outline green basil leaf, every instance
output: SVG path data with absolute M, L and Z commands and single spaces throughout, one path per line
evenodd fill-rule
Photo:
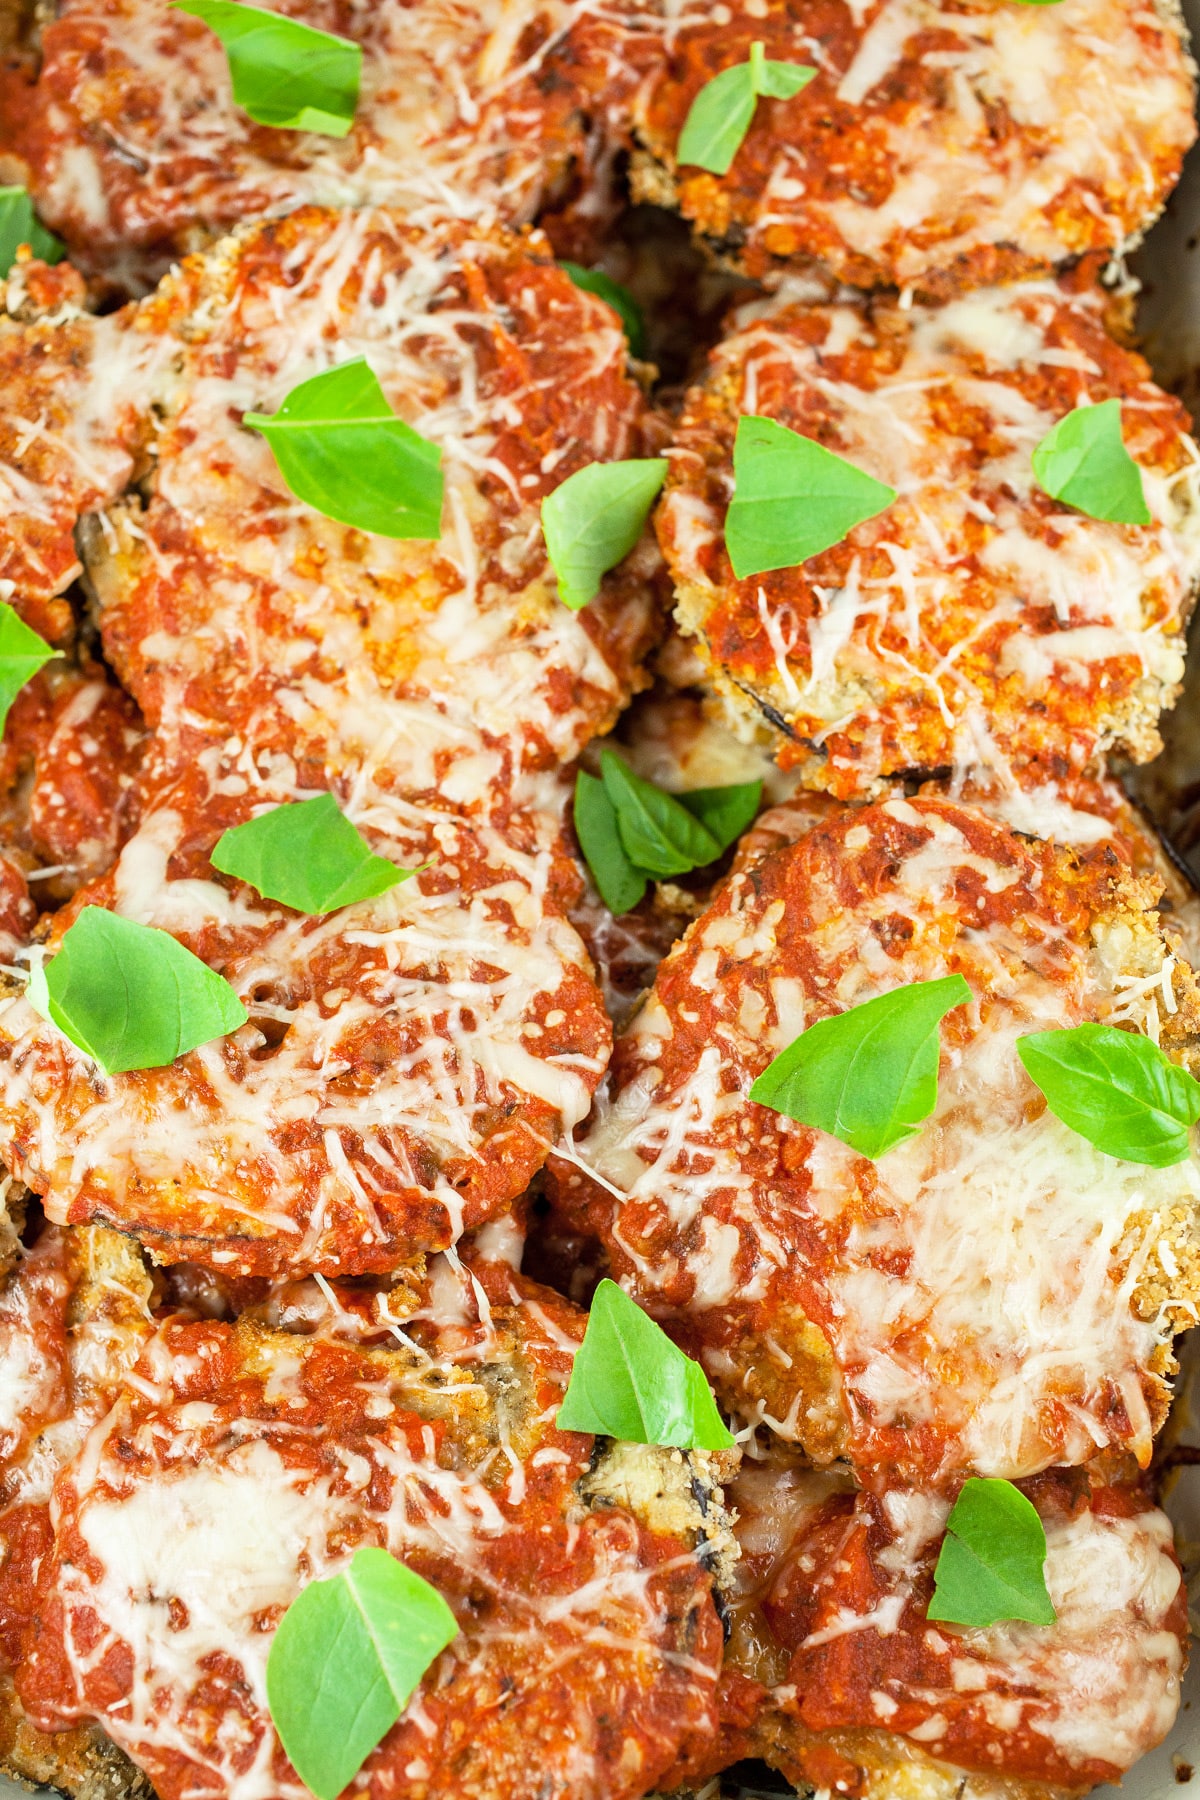
M 284 1749 L 301 1780 L 319 1800 L 336 1800 L 405 1709 L 423 1675 L 458 1632 L 456 1617 L 436 1589 L 383 1549 L 365 1546 L 356 1550 L 345 1571 L 328 1579 L 309 1582 L 291 1605 L 277 1628 L 267 1659 L 266 1686 L 271 1719 Z
M 699 90 L 689 110 L 676 147 L 676 163 L 701 168 L 718 175 L 726 175 L 752 123 L 758 97 L 791 98 L 812 80 L 817 71 L 811 67 L 766 59 L 762 42 L 752 44 L 748 61 L 722 71 Z
M 365 358 L 359 357 L 307 380 L 291 390 L 276 414 L 245 413 L 243 424 L 265 435 L 287 486 L 296 497 L 340 523 L 389 538 L 435 540 L 440 536 L 444 485 L 440 450 L 394 414 Z
M 705 828 L 720 845 L 722 852 L 730 847 L 755 818 L 760 804 L 763 785 L 760 781 L 685 791 L 675 797 Z
M 626 913 L 638 904 L 646 891 L 648 876 L 631 863 L 621 842 L 615 808 L 601 780 L 581 770 L 577 776 L 574 803 L 574 824 L 580 847 L 605 906 L 616 916 Z
M 939 1058 L 938 1025 L 947 1012 L 973 998 L 961 974 L 912 983 L 812 1024 L 771 1062 L 750 1088 L 750 1099 L 799 1122 L 828 1133 L 873 1160 L 914 1135 L 936 1105 Z
M 725 1449 L 735 1442 L 721 1418 L 703 1369 L 674 1344 L 654 1321 L 614 1282 L 604 1278 L 593 1296 L 586 1329 L 556 1421 L 557 1428 L 609 1436 L 626 1441 L 680 1448 Z
M 17 695 L 39 669 L 59 654 L 25 624 L 10 605 L 0 602 L 0 730 L 6 721 L 11 706 Z
M 652 506 L 665 480 L 668 465 L 663 458 L 591 464 L 569 477 L 542 502 L 541 519 L 548 556 L 557 578 L 560 599 L 572 610 L 580 610 L 599 593 L 602 575 L 620 563 L 638 543 Z
M 1035 1506 L 1011 1483 L 1001 1479 L 971 1477 L 966 1481 L 947 1520 L 946 1533 L 935 1569 L 935 1590 L 926 1615 L 930 1620 L 983 1628 L 1002 1621 L 1020 1620 L 1039 1625 L 1053 1625 L 1057 1616 L 1045 1582 L 1046 1536 Z
M 604 788 L 615 809 L 620 840 L 626 854 L 636 868 L 659 878 L 671 877 L 711 863 L 721 855 L 724 846 L 677 798 L 635 773 L 618 755 L 606 748 L 601 753 L 601 771 Z
M 223 833 L 210 856 L 214 868 L 252 886 L 259 894 L 308 915 L 320 915 L 384 893 L 415 873 L 371 852 L 364 839 L 339 808 L 332 794 L 323 793 L 308 801 L 281 805 Z
M 1053 1115 L 1108 1155 L 1155 1167 L 1168 1167 L 1186 1160 L 1190 1154 L 1190 1130 L 1200 1117 L 1200 1082 L 1174 1063 L 1147 1037 L 1094 1022 L 1075 1027 L 1026 1035 L 1017 1041 L 1017 1050 L 1025 1070 L 1043 1094 Z
M 65 254 L 65 246 L 37 220 L 28 191 L 21 186 L 0 187 L 0 279 L 7 275 L 16 262 L 18 247 L 28 243 L 34 257 L 48 264 L 57 264 Z
M 220 40 L 226 51 L 235 103 L 259 124 L 338 137 L 346 136 L 353 124 L 359 96 L 362 50 L 358 44 L 280 14 L 230 0 L 173 0 L 177 9 L 205 22 Z
M 896 492 L 821 445 L 768 418 L 744 416 L 738 420 L 734 451 L 734 494 L 726 518 L 724 541 L 737 579 L 797 565 L 844 539 L 853 527 L 885 510 L 896 498 Z
M 1033 450 L 1032 467 L 1039 485 L 1052 498 L 1097 520 L 1130 524 L 1149 524 L 1152 518 L 1145 499 L 1141 471 L 1125 447 L 1121 427 L 1121 402 L 1114 398 L 1095 405 L 1080 406 L 1063 416 Z
M 697 167 L 721 176 L 727 174 L 752 122 L 757 101 L 752 72 L 747 62 L 725 69 L 704 85 L 694 97 L 676 147 L 677 164 Z
M 235 1030 L 247 1020 L 246 1008 L 225 980 L 168 933 L 97 907 L 86 906 L 65 934 L 55 956 L 31 967 L 27 996 L 33 1008 L 97 1063 L 106 1075 L 165 1067 L 182 1054 Z
M 619 316 L 633 356 L 639 358 L 643 356 L 645 345 L 644 321 L 640 307 L 626 288 L 601 270 L 589 269 L 571 261 L 564 260 L 559 265 L 579 289 L 595 295 L 609 305 Z

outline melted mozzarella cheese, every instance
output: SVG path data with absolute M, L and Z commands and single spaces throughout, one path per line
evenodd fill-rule
M 1065 319 L 1093 330 L 1105 300 L 1098 292 L 1069 298 L 1054 283 L 1028 283 L 979 291 L 943 307 L 889 310 L 848 303 L 797 310 L 794 284 L 743 309 L 713 358 L 711 387 L 738 394 L 737 410 L 750 416 L 765 403 L 788 418 L 815 408 L 823 442 L 898 492 L 894 504 L 855 532 L 849 569 L 836 585 L 820 585 L 799 571 L 768 595 L 735 596 L 718 585 L 723 506 L 693 490 L 694 451 L 707 440 L 705 389 L 698 390 L 694 428 L 685 417 L 659 527 L 677 589 L 679 622 L 704 648 L 736 729 L 762 731 L 745 717 L 748 690 L 788 720 L 798 738 L 827 752 L 803 765 L 810 784 L 861 790 L 903 767 L 950 763 L 1018 789 L 1012 768 L 1046 747 L 1082 763 L 1113 741 L 1127 741 L 1141 758 L 1157 746 L 1153 722 L 1183 677 L 1182 621 L 1200 573 L 1200 455 L 1167 416 L 1170 403 L 1131 369 L 1122 415 L 1154 524 L 1137 531 L 1045 506 L 1032 472 L 1032 453 L 1059 413 L 1033 396 L 1039 368 L 1055 377 L 1073 353 L 1059 349 Z M 1058 725 L 1072 689 L 1100 678 L 1087 721 Z M 875 358 L 871 380 L 852 380 L 836 360 L 854 349 Z M 748 644 L 770 651 L 770 663 L 742 663 L 732 616 Z M 1072 367 L 1082 405 L 1098 368 Z M 1163 427 L 1173 435 L 1178 468 L 1163 465 Z M 729 633 L 732 660 L 724 667 L 713 634 Z M 1122 661 L 1130 674 L 1114 677 L 1099 666 Z M 892 361 L 880 355 L 884 340 L 903 347 Z
M 1171 960 L 1162 944 L 1122 926 L 1095 947 L 1075 944 L 1052 921 L 1032 918 L 1019 939 L 1005 926 L 964 932 L 958 946 L 984 1014 L 967 1044 L 943 1052 L 937 1107 L 919 1133 L 870 1166 L 840 1142 L 774 1113 L 765 1134 L 780 1161 L 761 1162 L 748 1095 L 753 1076 L 803 1029 L 812 983 L 844 958 L 836 1003 L 847 1009 L 892 988 L 906 974 L 870 929 L 876 903 L 847 908 L 814 895 L 809 923 L 816 969 L 804 984 L 779 980 L 772 1008 L 749 1007 L 731 969 L 776 970 L 784 929 L 782 901 L 759 905 L 752 885 L 735 876 L 731 896 L 694 927 L 686 943 L 688 987 L 672 977 L 672 1006 L 653 993 L 625 1035 L 620 1090 L 602 1094 L 585 1138 L 570 1154 L 610 1200 L 612 1242 L 632 1267 L 635 1289 L 663 1306 L 685 1286 L 685 1314 L 704 1337 L 706 1311 L 723 1307 L 751 1333 L 737 1354 L 751 1363 L 768 1352 L 751 1312 L 762 1300 L 781 1313 L 798 1261 L 792 1218 L 811 1219 L 829 1239 L 828 1261 L 814 1275 L 850 1455 L 871 1430 L 931 1425 L 944 1446 L 939 1475 L 961 1468 L 1016 1479 L 1056 1461 L 1085 1462 L 1098 1450 L 1120 1446 L 1150 1460 L 1152 1371 L 1180 1321 L 1179 1305 L 1145 1306 L 1139 1292 L 1159 1263 L 1176 1271 L 1168 1287 L 1188 1314 L 1190 1288 L 1171 1247 L 1192 1244 L 1200 1209 L 1200 1163 L 1156 1169 L 1106 1156 L 1043 1110 L 1015 1052 L 1019 1036 L 1093 1017 L 1146 1023 L 1165 996 Z M 923 923 L 957 907 L 956 888 L 967 871 L 1003 894 L 1019 872 L 970 850 L 955 824 L 895 800 L 879 810 L 927 829 L 926 841 L 894 867 L 878 901 L 880 918 L 910 917 L 922 942 Z M 688 997 L 722 995 L 718 1023 L 692 1063 L 663 1074 Z M 786 1173 L 790 1139 L 802 1140 L 809 1187 L 791 1188 Z M 796 1411 L 766 1420 L 779 1434 L 805 1442 L 807 1419 Z M 732 1373 L 718 1330 L 707 1358 L 715 1376 Z M 739 1405 L 738 1382 L 724 1382 L 725 1398 Z M 773 1327 L 786 1351 L 789 1326 Z
M 360 99 L 348 137 L 289 132 L 285 155 L 233 100 L 226 58 L 215 34 L 170 10 L 165 0 L 121 0 L 119 7 L 69 0 L 41 38 L 47 131 L 34 176 L 40 209 L 68 237 L 83 266 L 97 265 L 135 289 L 162 260 L 162 240 L 193 249 L 201 232 L 306 202 L 343 207 L 367 204 L 400 205 L 411 217 L 531 220 L 571 158 L 603 165 L 621 139 L 624 115 L 638 72 L 628 41 L 654 24 L 640 4 L 613 6 L 605 0 L 389 0 L 355 9 L 350 34 L 363 48 Z M 333 5 L 303 7 L 305 22 L 345 34 L 346 15 Z
M 154 727 L 138 824 L 99 900 L 200 945 L 246 1000 L 256 1026 L 159 1074 L 94 1083 L 87 1060 L 16 998 L 4 1009 L 3 1032 L 36 1054 L 6 1064 L 7 1107 L 37 1124 L 26 1167 L 60 1218 L 90 1182 L 120 1218 L 131 1194 L 182 1199 L 169 1228 L 186 1230 L 193 1207 L 228 1235 L 281 1236 L 287 1262 L 335 1267 L 346 1217 L 367 1258 L 381 1256 L 380 1200 L 415 1189 L 446 1221 L 422 1242 L 448 1242 L 462 1229 L 464 1168 L 479 1160 L 482 1138 L 528 1101 L 543 1119 L 516 1147 L 535 1167 L 543 1138 L 582 1119 L 606 1053 L 607 1032 L 581 940 L 562 916 L 557 891 L 566 876 L 556 791 L 546 805 L 545 768 L 570 759 L 620 705 L 633 678 L 632 651 L 650 626 L 654 551 L 644 548 L 623 593 L 581 617 L 559 603 L 537 518 L 546 462 L 518 480 L 549 403 L 598 459 L 637 451 L 643 408 L 612 313 L 530 262 L 512 238 L 446 230 L 423 235 L 389 213 L 304 214 L 279 230 L 248 229 L 141 306 L 89 326 L 103 395 L 122 371 L 115 427 L 152 429 L 153 493 L 147 505 L 116 497 L 84 534 L 107 639 Z M 368 537 L 338 525 L 289 495 L 266 441 L 239 424 L 245 408 L 274 409 L 297 383 L 357 355 L 367 356 L 394 408 L 443 449 L 447 529 L 437 545 Z M 406 868 L 430 863 L 435 873 L 319 923 L 272 911 L 200 874 L 173 877 L 167 867 L 235 803 L 282 804 L 311 792 L 315 771 L 378 850 Z M 528 283 L 501 305 L 497 292 L 528 267 Z M 565 361 L 555 334 L 567 321 L 573 346 Z

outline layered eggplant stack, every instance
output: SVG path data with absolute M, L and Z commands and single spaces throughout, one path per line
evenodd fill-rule
M 1172 1727 L 1188 1648 L 1187 1589 L 1165 1511 L 1180 1338 L 1200 1317 L 1200 901 L 1132 793 L 1180 820 L 1194 802 L 1160 756 L 1200 572 L 1200 450 L 1137 348 L 1128 253 L 1165 203 L 1193 137 L 1193 68 L 1180 18 L 1147 0 L 378 0 L 62 0 L 0 4 L 0 1435 L 0 1769 L 84 1800 L 609 1800 L 705 1793 L 750 1757 L 804 1792 L 879 1800 L 1064 1800 L 1119 1777 Z

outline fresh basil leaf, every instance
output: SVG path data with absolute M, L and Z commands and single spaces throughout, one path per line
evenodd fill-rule
M 1017 1041 L 1017 1049 L 1024 1068 L 1044 1096 L 1052 1114 L 1107 1155 L 1155 1167 L 1168 1167 L 1186 1160 L 1190 1154 L 1190 1130 L 1200 1117 L 1200 1082 L 1174 1063 L 1146 1036 L 1095 1023 L 1085 1023 L 1075 1027 L 1026 1035 Z
M 1057 1616 L 1045 1582 L 1046 1536 L 1035 1506 L 1011 1483 L 1001 1479 L 971 1477 L 966 1481 L 947 1520 L 946 1533 L 936 1566 L 934 1594 L 926 1613 L 930 1620 L 982 1628 L 1003 1621 L 1020 1620 L 1039 1625 L 1053 1625 Z
M 812 1024 L 773 1060 L 750 1088 L 750 1099 L 799 1122 L 828 1133 L 873 1160 L 914 1135 L 936 1105 L 939 1058 L 938 1025 L 947 1012 L 973 998 L 961 974 L 912 983 Z
M 725 1449 L 735 1442 L 721 1419 L 703 1369 L 674 1344 L 654 1321 L 614 1282 L 604 1278 L 593 1296 L 586 1329 L 556 1421 L 557 1428 L 609 1436 L 626 1441 L 680 1448 Z
M 259 894 L 308 915 L 320 915 L 384 893 L 416 873 L 375 854 L 340 809 L 332 794 L 324 793 L 306 801 L 278 806 L 241 825 L 226 830 L 212 851 L 211 862 L 216 869 L 252 886 Z
M 0 279 L 7 275 L 16 262 L 18 249 L 23 244 L 28 244 L 34 257 L 48 264 L 57 264 L 65 254 L 65 245 L 44 227 L 37 218 L 28 192 L 23 186 L 0 187 Z
M 1152 519 L 1145 498 L 1141 471 L 1125 447 L 1121 427 L 1121 402 L 1115 398 L 1098 404 L 1077 407 L 1058 421 L 1034 449 L 1031 462 L 1036 480 L 1049 497 L 1100 521 L 1147 525 Z
M 722 852 L 730 847 L 755 818 L 760 804 L 763 784 L 761 780 L 748 783 L 684 791 L 674 796 L 705 828 L 719 844 Z
M 638 904 L 646 891 L 648 876 L 631 863 L 621 842 L 615 808 L 601 780 L 581 770 L 577 776 L 574 803 L 574 824 L 580 847 L 604 904 L 616 917 L 626 913 Z
M 286 1753 L 303 1783 L 321 1800 L 336 1800 L 407 1706 L 421 1678 L 459 1631 L 455 1616 L 438 1591 L 382 1548 L 365 1547 L 357 1549 L 343 1573 L 309 1583 L 292 1603 L 277 1628 L 267 1659 L 266 1686 L 271 1719 Z
M 444 484 L 440 450 L 394 414 L 365 358 L 358 357 L 303 382 L 291 390 L 275 415 L 246 412 L 242 424 L 265 435 L 287 486 L 296 497 L 340 523 L 388 538 L 434 540 L 440 536 Z
M 168 933 L 98 907 L 86 906 L 66 932 L 54 957 L 31 966 L 27 997 L 33 1008 L 97 1063 L 106 1075 L 165 1067 L 182 1054 L 235 1030 L 247 1020 L 246 1008 L 225 980 Z
M 681 874 L 715 861 L 722 854 L 723 844 L 675 797 L 637 774 L 609 748 L 601 751 L 601 772 L 604 788 L 616 811 L 617 827 L 623 849 L 636 868 L 661 879 Z
M 733 571 L 738 579 L 799 564 L 841 541 L 853 527 L 885 510 L 896 498 L 896 492 L 821 445 L 768 418 L 743 416 L 738 421 L 734 450 L 734 495 L 726 516 L 725 541 Z
M 644 320 L 640 307 L 626 288 L 600 269 L 588 269 L 571 261 L 564 260 L 559 265 L 579 289 L 595 295 L 609 305 L 619 316 L 633 357 L 641 358 L 645 348 Z
M 718 175 L 726 175 L 752 123 L 758 97 L 792 98 L 816 75 L 816 68 L 766 59 L 762 42 L 752 43 L 748 61 L 722 71 L 699 90 L 689 110 L 676 147 L 676 163 L 701 168 Z
M 676 160 L 679 165 L 693 166 L 721 176 L 727 174 L 752 122 L 757 101 L 752 72 L 747 62 L 723 70 L 701 88 L 692 103 L 676 146 Z
M 541 517 L 547 552 L 557 578 L 560 599 L 572 610 L 580 610 L 599 593 L 602 575 L 620 563 L 638 543 L 652 506 L 665 480 L 668 465 L 663 458 L 591 464 L 569 477 L 542 502 Z
M 342 138 L 351 130 L 358 102 L 362 57 L 360 45 L 277 13 L 229 0 L 172 0 L 176 8 L 208 24 L 226 50 L 235 103 L 259 124 Z
M 10 605 L 0 602 L 0 730 L 7 719 L 8 713 L 18 693 L 43 666 L 58 655 L 41 637 L 29 628 Z

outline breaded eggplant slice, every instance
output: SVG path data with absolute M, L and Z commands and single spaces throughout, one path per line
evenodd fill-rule
M 58 649 L 73 641 L 76 624 L 66 592 L 82 573 L 74 531 L 81 516 L 110 502 L 120 493 L 134 471 L 130 445 L 135 435 L 136 413 L 125 405 L 121 364 L 112 361 L 113 387 L 103 381 L 104 359 L 94 357 L 97 322 L 84 312 L 86 297 L 80 275 L 66 263 L 50 268 L 39 262 L 23 262 L 0 281 L 0 583 L 0 597 L 16 606 L 26 623 Z
M 763 1757 L 797 1785 L 886 1800 L 1048 1800 L 1114 1781 L 1167 1734 L 1177 1714 L 1187 1641 L 1186 1600 L 1168 1520 L 1136 1483 L 1077 1471 L 1049 1471 L 1024 1486 L 1047 1531 L 1046 1583 L 1059 1617 L 1049 1628 L 1014 1622 L 979 1628 L 927 1623 L 925 1616 L 947 1511 L 947 1502 L 907 1488 L 856 1494 L 838 1474 L 746 1464 L 730 1488 L 741 1552 L 729 1607 L 731 1626 L 720 1690 L 721 1732 L 663 1782 L 696 1784 L 747 1754 Z
M 41 1725 L 98 1719 L 150 1778 L 162 1800 L 198 1795 L 287 1797 L 304 1794 L 270 1727 L 263 1677 L 273 1628 L 305 1582 L 340 1570 L 359 1544 L 384 1545 L 442 1592 L 458 1616 L 462 1632 L 429 1670 L 406 1712 L 365 1764 L 364 1794 L 516 1800 L 636 1800 L 710 1721 L 723 1641 L 709 1573 L 720 1508 L 708 1474 L 676 1452 L 603 1444 L 553 1427 L 585 1317 L 556 1296 L 482 1265 L 474 1277 L 435 1264 L 417 1317 L 393 1313 L 401 1343 L 385 1348 L 323 1333 L 300 1337 L 256 1325 L 167 1319 L 147 1350 L 92 1454 L 61 1474 L 55 1490 L 56 1541 L 38 1586 L 43 1627 L 17 1678 L 24 1702 Z
M 1161 930 L 1172 951 L 1193 969 L 1200 967 L 1200 895 L 1146 812 L 1130 801 L 1122 786 L 1112 777 L 1077 776 L 1033 790 L 964 784 L 960 793 L 944 780 L 924 783 L 916 790 L 919 798 L 964 801 L 1018 834 L 1086 853 L 1106 843 L 1134 875 L 1147 878 L 1160 893 L 1156 904 Z M 732 873 L 747 870 L 773 850 L 797 841 L 815 826 L 843 816 L 845 809 L 827 795 L 802 790 L 762 812 L 739 840 L 731 866 Z M 1165 1004 L 1160 975 L 1142 982 L 1147 1008 L 1146 1029 L 1157 1037 Z
M 1044 10 L 1016 12 L 997 0 L 962 0 L 940 7 L 927 0 L 737 0 L 683 19 L 670 39 L 668 60 L 655 81 L 641 91 L 635 112 L 634 194 L 679 209 L 727 260 L 756 277 L 795 261 L 819 260 L 857 286 L 893 285 L 943 295 L 1040 271 L 1090 251 L 1116 251 L 1155 217 L 1178 176 L 1183 154 L 1194 138 L 1192 68 L 1178 11 L 1141 0 L 1069 0 Z M 817 69 L 815 78 L 792 100 L 759 100 L 749 131 L 726 176 L 676 163 L 678 136 L 699 90 L 718 73 L 746 59 L 757 40 L 768 58 Z
M 279 757 L 372 773 L 371 787 L 475 809 L 484 797 L 504 805 L 518 771 L 568 760 L 625 705 L 658 626 L 657 557 L 651 532 L 581 614 L 562 606 L 540 531 L 541 500 L 584 465 L 648 454 L 651 424 L 616 314 L 555 266 L 544 240 L 450 224 L 422 230 L 393 212 L 304 209 L 279 222 L 249 226 L 172 275 L 153 296 L 112 316 L 18 326 L 0 334 L 0 480 L 9 474 L 14 498 L 0 526 L 0 573 L 14 582 L 13 604 L 23 611 L 78 573 L 77 540 L 98 605 L 105 652 L 155 730 L 159 755 L 209 762 L 214 783 L 247 778 L 237 759 Z M 446 495 L 439 542 L 388 539 L 336 523 L 291 496 L 264 436 L 242 426 L 245 411 L 273 413 L 299 383 L 364 355 L 393 409 L 442 451 Z
M 584 948 L 556 894 L 568 891 L 575 872 L 562 849 L 514 847 L 493 830 L 452 818 L 393 816 L 369 833 L 373 848 L 418 873 L 380 897 L 319 917 L 304 917 L 217 882 L 207 860 L 222 818 L 176 810 L 167 798 L 147 814 L 109 877 L 88 886 L 53 920 L 47 947 L 52 954 L 83 904 L 106 906 L 169 931 L 227 978 L 249 1009 L 248 1023 L 161 1068 L 103 1076 L 93 1060 L 38 1015 L 15 983 L 0 1006 L 0 1136 L 5 1154 L 59 1222 L 106 1221 L 136 1234 L 161 1262 L 196 1261 L 232 1275 L 387 1271 L 453 1241 L 518 1197 L 562 1133 L 583 1119 L 610 1052 L 611 1032 Z
M 890 297 L 809 304 L 790 283 L 772 299 L 739 309 L 703 383 L 692 390 L 676 435 L 669 487 L 659 512 L 659 537 L 674 580 L 678 623 L 694 639 L 734 726 L 775 736 L 780 763 L 843 798 L 871 793 L 886 776 L 946 768 L 1013 769 L 1020 785 L 1039 785 L 1081 767 L 1112 745 L 1143 761 L 1159 749 L 1158 714 L 1176 695 L 1183 668 L 1183 629 L 1200 569 L 1197 457 L 1180 404 L 1153 385 L 1144 361 L 1106 335 L 1104 291 L 1047 281 L 981 291 L 942 306 L 905 308 Z M 735 580 L 724 544 L 735 431 L 743 413 L 768 417 L 827 447 L 898 491 L 900 498 L 837 545 L 796 567 Z M 1057 420 L 1080 404 L 1121 399 L 1123 432 L 1141 471 L 1152 524 L 1137 527 L 1097 521 L 1050 499 L 1034 481 L 1031 453 Z
M 135 706 L 102 666 L 83 654 L 69 664 L 57 659 L 32 678 L 13 700 L 0 739 L 0 845 L 29 873 L 39 902 L 68 899 L 84 881 L 106 873 L 130 830 L 134 783 L 145 745 L 145 731 Z
M 63 421 L 60 451 L 89 451 L 106 415 L 115 478 L 80 531 L 106 649 L 152 730 L 136 795 L 137 828 L 112 871 L 76 896 L 169 930 L 233 982 L 253 1015 L 249 1026 L 158 1071 L 100 1078 L 93 1064 L 16 998 L 0 1025 L 0 1138 L 59 1222 L 98 1218 L 134 1231 L 164 1260 L 205 1260 L 233 1274 L 382 1271 L 449 1243 L 521 1194 L 557 1137 L 582 1119 L 608 1055 L 610 1030 L 583 945 L 565 915 L 579 885 L 539 772 L 573 756 L 628 698 L 656 624 L 651 535 L 581 615 L 560 604 L 539 531 L 539 499 L 576 467 L 640 453 L 646 411 L 612 310 L 575 288 L 537 243 L 453 226 L 427 234 L 390 215 L 304 211 L 238 235 L 117 316 L 71 322 L 65 387 L 90 398 Z M 355 353 L 367 354 L 393 405 L 444 447 L 447 497 L 441 543 L 386 540 L 335 524 L 291 498 L 265 442 L 238 423 L 251 404 L 273 410 L 296 382 Z M 302 918 L 214 875 L 209 853 L 226 827 L 328 788 L 378 851 L 417 875 L 379 900 L 320 919 Z M 3 528 L 18 542 L 37 525 L 32 504 Z M 27 340 L 39 372 L 52 355 L 53 334 Z M 74 915 L 54 919 L 51 947 Z
M 124 1800 L 149 1790 L 123 1754 L 92 1724 L 49 1735 L 35 1729 L 16 1695 L 10 1672 L 23 1655 L 37 1626 L 36 1573 L 53 1544 L 48 1505 L 54 1475 L 79 1451 L 90 1429 L 108 1410 L 122 1378 L 151 1334 L 150 1281 L 137 1248 L 126 1238 L 94 1226 L 67 1231 L 46 1225 L 10 1270 L 0 1290 L 0 1771 L 24 1781 L 50 1784 L 80 1800 Z
M 1197 1019 L 1196 981 L 1160 935 L 1152 883 L 1131 873 L 1110 844 L 1082 855 L 1017 837 L 978 811 L 943 801 L 898 799 L 845 813 L 732 877 L 661 968 L 650 998 L 616 1045 L 609 1083 L 570 1162 L 553 1163 L 557 1205 L 605 1244 L 615 1276 L 703 1362 L 727 1406 L 824 1460 L 847 1456 L 867 1481 L 885 1471 L 912 1483 L 954 1482 L 967 1472 L 1018 1478 L 1055 1463 L 1082 1463 L 1103 1447 L 1132 1451 L 1144 1466 L 1167 1406 L 1172 1337 L 1200 1297 L 1200 1169 L 1193 1160 L 1161 1171 L 1107 1157 L 1050 1115 L 1015 1053 L 1019 1035 L 1091 1021 L 1159 1028 L 1163 1043 L 1192 1047 Z M 875 1161 L 748 1098 L 751 1082 L 806 1026 L 902 985 L 959 972 L 975 998 L 942 1020 L 939 1103 L 918 1134 Z
M 175 260 L 243 219 L 291 210 L 301 203 L 397 205 L 407 211 L 516 223 L 530 222 L 544 205 L 607 196 L 613 153 L 626 136 L 630 98 L 648 58 L 661 54 L 655 7 L 633 0 L 615 6 L 582 0 L 380 0 L 364 8 L 338 0 L 289 0 L 270 9 L 359 43 L 362 51 L 361 93 L 352 131 L 344 138 L 259 125 L 233 101 L 225 51 L 211 29 L 160 0 L 63 0 L 41 19 L 24 60 L 12 59 L 0 86 L 0 165 L 29 184 L 41 215 L 66 242 L 80 267 L 128 291 L 143 291 Z

